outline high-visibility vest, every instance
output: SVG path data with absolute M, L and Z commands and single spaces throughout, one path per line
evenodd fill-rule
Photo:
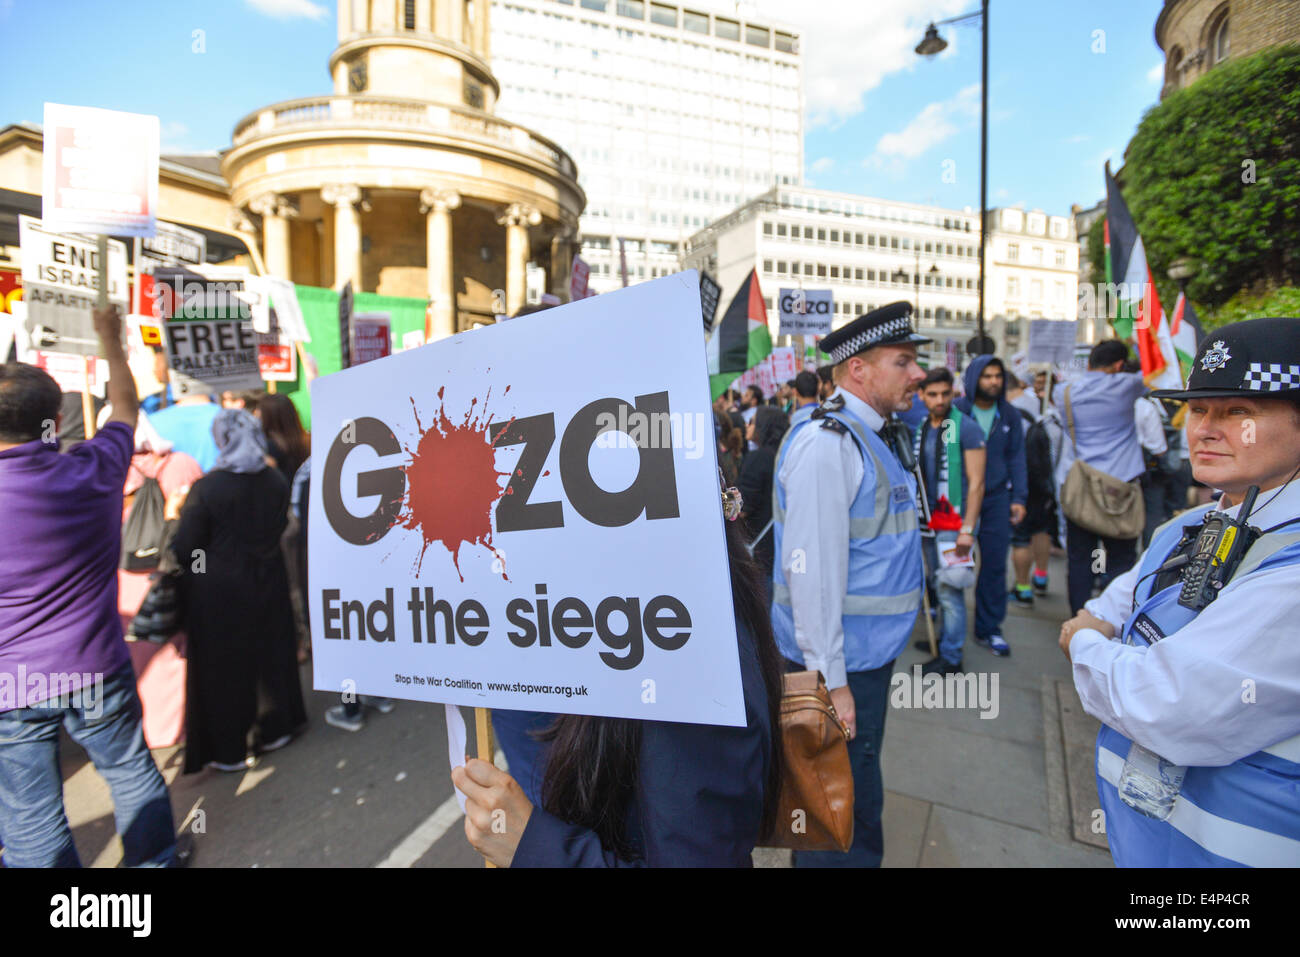
M 1119 798 L 1118 783 L 1132 741 L 1103 723 L 1096 742 L 1096 774 L 1108 842 L 1117 866 L 1149 867 L 1300 866 L 1300 734 L 1222 767 L 1189 767 L 1169 817 L 1161 822 L 1132 809 Z M 1143 633 L 1153 625 L 1169 640 L 1177 641 L 1177 632 L 1196 617 L 1197 612 L 1177 604 L 1180 582 L 1152 594 L 1157 575 L 1138 583 L 1136 606 L 1121 632 L 1121 640 L 1145 648 L 1151 643 Z M 1232 581 L 1280 566 L 1300 564 L 1300 531 L 1276 532 L 1261 537 L 1246 554 Z M 1155 572 L 1177 546 L 1184 527 L 1201 521 L 1208 508 L 1179 515 L 1156 531 L 1140 565 L 1139 577 Z M 1249 616 L 1243 616 L 1241 627 L 1250 627 Z
M 895 660 L 910 636 L 921 601 L 923 582 L 921 540 L 916 506 L 916 484 L 883 440 L 855 415 L 844 409 L 825 414 L 845 426 L 864 458 L 864 478 L 844 520 L 849 524 L 849 554 L 847 588 L 842 613 L 845 663 L 847 672 L 871 671 Z M 786 490 L 778 479 L 774 484 L 774 526 L 777 561 L 774 570 L 772 625 L 783 656 L 799 664 L 805 660 L 795 640 L 793 612 L 784 559 L 784 525 L 789 495 L 799 495 L 799 489 Z M 822 428 L 820 419 L 805 419 L 792 427 L 778 451 L 775 469 L 778 476 L 793 437 L 805 428 Z M 825 476 L 826 481 L 838 480 L 836 476 Z

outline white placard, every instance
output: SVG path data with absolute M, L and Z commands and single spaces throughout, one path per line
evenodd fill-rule
M 98 355 L 99 344 L 92 317 L 99 281 L 99 261 L 96 238 L 48 230 L 40 219 L 19 215 L 19 226 L 22 261 L 23 300 L 27 305 L 25 323 L 31 349 L 75 355 Z M 108 299 L 125 314 L 127 310 L 127 283 L 126 250 L 124 243 L 110 240 L 108 244 Z
M 43 190 L 42 218 L 50 229 L 122 236 L 154 236 L 158 193 L 160 133 L 159 117 L 103 109 L 44 103 Z
M 1030 363 L 1044 362 L 1068 364 L 1073 354 L 1077 338 L 1077 322 L 1072 320 L 1031 319 L 1028 323 L 1028 335 L 1027 358 Z
M 261 388 L 263 381 L 259 364 L 258 343 L 248 299 L 260 300 L 262 296 L 245 291 L 248 271 L 239 267 L 204 266 L 199 268 L 161 267 L 155 272 L 153 312 L 163 320 L 163 338 L 177 395 L 207 394 Z
M 812 290 L 781 288 L 779 292 L 779 335 L 826 335 L 830 333 L 834 314 L 832 290 Z
M 686 272 L 552 310 L 545 321 L 490 325 L 314 381 L 310 577 L 314 687 L 457 704 L 740 726 L 745 720 L 705 356 L 700 340 L 698 275 Z
M 206 262 L 206 237 L 203 233 L 160 220 L 156 225 L 156 235 L 141 239 L 141 268 L 148 273 L 159 266 L 177 266 L 181 265 L 200 266 Z

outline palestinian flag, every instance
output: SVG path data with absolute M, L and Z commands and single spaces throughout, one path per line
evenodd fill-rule
M 742 374 L 758 365 L 772 352 L 772 342 L 764 302 L 755 268 L 746 278 L 720 320 L 715 326 L 706 348 L 712 398 L 716 399 Z
M 1176 303 L 1170 327 L 1170 337 L 1180 368 L 1184 384 L 1189 377 L 1193 363 L 1204 334 L 1192 305 L 1181 292 Z
M 1170 335 L 1140 235 L 1107 163 L 1104 169 L 1107 195 L 1107 213 L 1104 227 L 1106 278 L 1108 287 L 1115 290 L 1115 315 L 1110 321 L 1120 339 L 1135 341 L 1144 379 L 1151 388 L 1180 388 L 1183 383 Z

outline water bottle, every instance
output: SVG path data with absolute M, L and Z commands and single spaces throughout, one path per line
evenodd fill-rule
M 1134 742 L 1129 749 L 1118 784 L 1118 793 L 1123 802 L 1140 813 L 1159 821 L 1167 820 L 1172 811 L 1188 768 L 1172 764 L 1160 756 Z

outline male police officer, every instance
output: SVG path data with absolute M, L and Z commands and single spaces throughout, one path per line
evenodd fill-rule
M 1104 723 L 1097 741 L 1097 780 L 1111 852 L 1120 866 L 1300 866 L 1300 643 L 1295 637 L 1300 612 L 1300 430 L 1300 319 L 1268 318 L 1235 323 L 1206 335 L 1185 389 L 1160 392 L 1156 396 L 1187 400 L 1191 463 L 1196 479 L 1224 492 L 1218 503 L 1180 514 L 1157 529 L 1143 558 L 1062 627 L 1060 645 L 1072 662 L 1074 679 L 1085 709 Z M 1259 489 L 1245 527 L 1233 526 L 1254 488 Z
M 879 764 L 892 664 L 912 631 L 924 586 L 915 479 L 902 468 L 887 438 L 878 435 L 895 413 L 907 409 L 924 373 L 916 362 L 916 344 L 930 341 L 912 332 L 909 304 L 901 301 L 863 315 L 823 339 L 819 347 L 830 355 L 838 388 L 813 415 L 794 424 L 778 452 L 774 489 L 775 549 L 773 625 L 782 654 L 794 664 L 823 672 L 837 712 L 847 726 L 855 792 L 854 840 L 850 852 L 797 852 L 795 866 L 879 866 L 884 851 L 881 818 L 883 787 Z

